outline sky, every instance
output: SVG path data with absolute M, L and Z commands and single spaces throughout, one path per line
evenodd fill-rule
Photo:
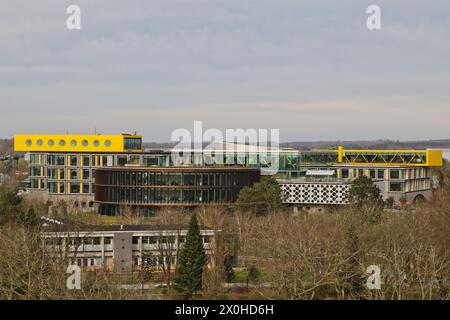
M 280 129 L 280 141 L 296 141 L 385 139 L 402 140 L 450 138 L 450 0 L 421 1 L 415 0 L 305 0 L 69 0 L 16 0 L 12 2 L 1 1 L 0 14 L 0 138 L 10 138 L 16 133 L 98 133 L 110 134 L 136 131 L 144 136 L 144 141 L 167 142 L 175 129 L 182 128 L 193 130 L 193 121 L 203 121 L 203 128 Z M 70 30 L 66 28 L 67 8 L 72 3 L 81 8 L 81 30 Z M 366 25 L 368 5 L 377 4 L 381 10 L 381 30 L 369 30 Z

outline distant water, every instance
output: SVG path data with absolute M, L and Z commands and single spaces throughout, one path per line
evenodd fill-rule
M 450 149 L 442 149 L 443 151 L 443 158 L 444 158 L 448 161 L 450 161 Z

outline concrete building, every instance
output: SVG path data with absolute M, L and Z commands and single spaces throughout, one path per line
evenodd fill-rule
M 45 218 L 43 218 L 43 230 L 41 234 L 43 244 L 56 258 L 68 259 L 71 264 L 75 264 L 90 271 L 99 269 L 117 272 L 129 272 L 139 270 L 142 265 L 151 263 L 157 270 L 163 264 L 170 264 L 175 268 L 179 251 L 186 238 L 188 226 L 180 225 L 165 226 L 151 225 L 90 225 Z M 213 247 L 214 231 L 201 226 L 201 232 L 205 251 L 209 256 Z
M 287 202 L 293 205 L 341 205 L 347 202 L 346 195 L 352 180 L 362 175 L 370 177 L 379 186 L 384 199 L 391 197 L 398 203 L 407 203 L 430 198 L 432 194 L 431 177 L 431 167 L 442 165 L 442 150 L 357 150 L 340 147 L 333 149 L 302 151 L 286 148 L 257 147 L 227 143 L 218 144 L 206 150 L 189 148 L 143 151 L 142 137 L 137 135 L 16 135 L 14 142 L 15 150 L 28 152 L 30 171 L 28 186 L 30 193 L 41 194 L 44 200 L 49 200 L 54 210 L 58 208 L 57 204 L 62 201 L 69 205 L 69 210 L 91 210 L 95 206 L 95 171 L 124 167 L 143 168 L 202 167 L 206 168 L 237 167 L 258 169 L 263 174 L 272 174 L 280 182 L 282 189 L 287 194 Z

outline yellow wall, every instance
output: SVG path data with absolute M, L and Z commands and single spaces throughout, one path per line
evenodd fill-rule
M 441 150 L 427 150 L 427 164 L 430 166 L 442 166 L 443 164 L 443 151 Z
M 143 150 L 124 150 L 124 137 L 135 138 L 141 138 L 141 136 L 108 135 L 62 135 L 18 134 L 14 136 L 14 151 L 57 152 L 107 152 L 117 152 L 134 151 L 139 152 Z M 65 141 L 65 145 L 61 146 L 59 141 Z M 38 140 L 42 140 L 42 145 L 38 145 Z M 54 144 L 50 146 L 49 141 L 53 140 Z M 94 142 L 98 141 L 99 145 L 95 147 Z M 109 146 L 105 145 L 107 141 L 111 142 Z M 84 141 L 87 142 L 87 146 L 82 145 Z M 31 145 L 27 145 L 27 141 L 31 141 Z M 72 141 L 76 141 L 76 145 L 72 145 Z

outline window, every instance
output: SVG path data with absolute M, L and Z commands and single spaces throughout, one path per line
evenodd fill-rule
M 90 166 L 90 156 L 82 156 L 82 165 L 86 167 L 89 166 Z
M 78 146 L 77 145 L 77 141 L 75 140 L 71 140 L 71 143 L 70 143 L 72 147 Z
M 77 183 L 70 183 L 70 193 L 75 193 L 73 194 L 80 193 L 80 185 Z
M 400 179 L 400 170 L 390 170 L 390 179 Z
M 93 145 L 95 146 L 93 147 L 98 147 L 100 144 L 99 140 L 94 140 Z
M 77 173 L 79 172 L 75 169 L 71 169 L 70 172 L 70 179 L 72 180 L 76 180 L 78 177 Z
M 57 186 L 57 182 L 48 182 L 48 186 L 50 194 L 51 193 L 57 193 L 58 189 Z
M 30 157 L 30 163 L 33 164 L 39 164 L 39 155 L 35 154 L 31 154 Z
M 158 166 L 159 162 L 157 157 L 147 157 L 145 158 L 144 159 L 144 165 L 149 166 Z
M 89 185 L 88 183 L 84 183 L 82 184 L 83 188 L 83 193 L 85 194 L 89 193 L 90 189 L 89 191 Z
M 66 143 L 65 140 L 61 139 L 59 142 L 59 145 L 62 147 L 64 147 Z
M 30 182 L 30 188 L 38 188 L 38 180 L 34 179 L 31 179 Z
M 37 145 L 40 146 L 44 145 L 43 144 L 43 140 L 39 139 L 37 141 Z
M 142 144 L 142 139 L 140 138 L 125 138 L 124 141 L 124 148 L 128 150 L 138 150 L 142 149 L 141 142 Z
M 117 158 L 118 166 L 124 166 L 127 162 L 127 157 L 125 156 L 118 156 Z
M 369 176 L 371 179 L 375 179 L 376 175 L 376 171 L 374 169 L 370 169 L 369 172 Z
M 48 175 L 50 179 L 57 179 L 57 171 L 58 169 L 53 168 L 49 168 L 48 171 Z
M 30 168 L 31 172 L 31 176 L 41 176 L 41 171 L 40 167 L 32 167 Z
M 132 240 L 132 244 L 138 244 L 139 241 L 139 237 L 133 237 Z
M 391 192 L 394 192 L 403 191 L 403 184 L 399 182 L 391 182 L 390 184 L 390 188 L 389 188 Z
M 386 170 L 382 169 L 378 169 L 377 175 L 378 173 L 378 179 L 384 179 L 384 171 Z
M 342 174 L 342 178 L 348 178 L 349 176 L 349 170 L 347 169 L 342 169 L 341 174 Z
M 110 147 L 111 145 L 111 141 L 110 140 L 106 140 L 104 143 L 106 147 Z
M 32 145 L 32 141 L 29 139 L 27 139 L 25 143 L 27 146 L 31 146 Z
M 82 146 L 87 147 L 88 145 L 88 141 L 86 140 L 82 140 Z
M 82 179 L 85 180 L 89 180 L 90 174 L 90 173 L 89 169 L 83 169 L 82 172 Z
M 78 157 L 76 156 L 70 156 L 70 166 L 77 166 L 78 161 L 77 160 Z

